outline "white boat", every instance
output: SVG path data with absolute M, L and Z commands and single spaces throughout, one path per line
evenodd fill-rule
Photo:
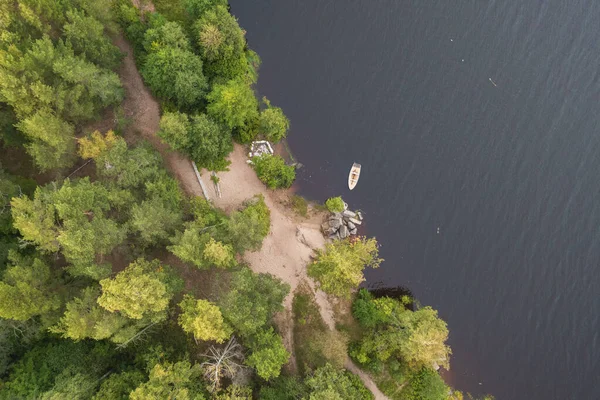
M 353 165 L 350 171 L 348 179 L 348 186 L 350 190 L 353 190 L 357 184 L 360 176 L 361 169 L 361 165 L 357 163 L 353 163 Z

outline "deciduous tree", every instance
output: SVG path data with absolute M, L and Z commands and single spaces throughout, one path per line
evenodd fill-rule
M 247 69 L 247 61 L 244 52 L 246 43 L 243 30 L 239 26 L 236 19 L 229 12 L 226 6 L 218 5 L 207 10 L 203 13 L 195 24 L 195 28 L 198 33 L 198 44 L 205 63 L 207 75 L 213 79 L 217 78 L 221 80 L 225 80 L 234 79 L 243 75 Z
M 328 364 L 326 366 L 319 368 L 309 377 L 304 381 L 310 390 L 310 400 L 345 399 L 372 400 L 373 396 L 369 390 L 363 385 L 359 378 L 346 371 L 337 369 Z
M 143 259 L 138 259 L 113 278 L 101 280 L 102 294 L 98 299 L 98 304 L 112 312 L 118 311 L 131 319 L 140 319 L 147 317 L 154 321 L 163 319 L 170 300 L 173 296 L 176 288 L 161 262 L 156 259 L 150 262 Z
M 288 362 L 290 355 L 284 347 L 281 336 L 275 333 L 271 327 L 270 329 L 260 331 L 253 335 L 249 342 L 249 346 L 251 350 L 251 355 L 246 359 L 246 364 L 256 369 L 258 375 L 265 380 L 269 380 L 278 377 L 281 371 L 282 366 Z
M 203 73 L 203 64 L 200 58 L 190 51 L 172 47 L 160 47 L 155 51 L 149 53 L 142 67 L 141 72 L 145 80 L 156 95 L 164 100 L 174 103 L 178 108 L 189 109 L 198 106 L 204 97 L 208 85 Z
M 218 343 L 222 343 L 231 336 L 232 330 L 224 320 L 220 310 L 217 306 L 208 301 L 200 299 L 195 299 L 187 294 L 179 305 L 182 312 L 179 317 L 179 323 L 184 331 L 193 334 L 194 338 L 198 340 L 207 341 L 213 340 Z
M 232 213 L 227 225 L 228 234 L 229 240 L 232 244 L 235 250 L 239 253 L 249 250 L 258 250 L 262 244 L 262 242 L 269 232 L 270 228 L 270 211 L 264 202 L 264 198 L 260 195 L 248 201 L 243 209 Z
M 328 244 L 325 250 L 318 251 L 317 259 L 308 267 L 308 274 L 319 282 L 322 290 L 330 294 L 343 297 L 349 297 L 352 290 L 356 288 L 364 279 L 363 271 L 365 267 L 377 268 L 383 259 L 378 258 L 378 246 L 375 239 L 358 238 L 355 240 L 350 240 L 338 241 Z
M 150 372 L 148 381 L 142 384 L 132 391 L 129 397 L 132 400 L 165 399 L 190 400 L 203 400 L 202 391 L 199 377 L 201 373 L 200 368 L 196 365 L 192 365 L 187 361 L 181 361 L 176 363 L 170 363 L 156 364 Z
M 269 274 L 256 274 L 247 268 L 243 268 L 234 274 L 231 283 L 231 288 L 221 301 L 221 309 L 226 319 L 241 336 L 250 337 L 267 324 L 274 313 L 283 309 L 282 303 L 285 297 L 289 292 L 290 286 Z
M 269 100 L 265 97 L 263 97 L 263 102 L 266 106 L 266 108 L 260 112 L 260 132 L 270 141 L 277 142 L 286 137 L 288 131 L 290 127 L 290 122 L 283 112 L 281 108 L 272 106 Z
M 273 155 L 264 154 L 252 158 L 252 165 L 261 181 L 267 185 L 270 189 L 285 188 L 289 188 L 292 184 L 296 176 L 294 167 L 286 165 L 282 157 L 278 155 Z
M 212 90 L 207 96 L 208 103 L 207 112 L 210 117 L 217 121 L 221 122 L 231 129 L 238 129 L 242 128 L 252 120 L 258 118 L 258 103 L 251 88 L 243 81 L 239 79 L 237 80 L 230 80 L 224 84 L 218 84 L 214 85 Z

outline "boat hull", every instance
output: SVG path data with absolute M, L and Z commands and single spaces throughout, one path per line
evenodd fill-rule
M 348 179 L 348 186 L 350 190 L 353 190 L 356 186 L 358 182 L 360 175 L 361 169 L 361 165 L 357 163 L 354 163 L 350 171 Z

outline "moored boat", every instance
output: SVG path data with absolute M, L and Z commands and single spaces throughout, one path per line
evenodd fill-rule
M 353 163 L 353 165 L 350 171 L 348 179 L 348 186 L 350 190 L 353 190 L 357 184 L 360 176 L 361 169 L 361 165 L 357 163 Z

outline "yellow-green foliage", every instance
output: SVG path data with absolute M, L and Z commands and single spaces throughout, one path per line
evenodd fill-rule
M 220 309 L 215 305 L 209 301 L 201 299 L 197 300 L 187 294 L 179 305 L 182 311 L 179 317 L 179 323 L 184 331 L 193 334 L 196 339 L 206 341 L 213 340 L 218 343 L 222 343 L 231 336 L 233 332 L 232 328 L 224 321 Z
M 340 212 L 344 211 L 344 203 L 341 197 L 339 196 L 337 197 L 333 197 L 328 199 L 325 204 L 327 208 L 330 212 Z
M 166 282 L 161 263 L 157 260 L 150 262 L 143 259 L 139 259 L 132 263 L 123 271 L 117 274 L 114 278 L 104 279 L 99 282 L 102 287 L 102 294 L 98 299 L 98 304 L 112 312 L 118 311 L 133 319 L 140 319 L 146 316 L 155 316 L 158 320 L 162 317 L 167 308 L 172 295 Z
M 378 246 L 377 242 L 374 238 L 368 239 L 361 237 L 351 240 L 337 241 L 327 245 L 325 251 L 318 251 L 317 259 L 313 263 L 309 265 L 308 271 L 309 275 L 319 281 L 321 289 L 326 292 L 333 295 L 348 298 L 352 290 L 357 288 L 365 279 L 363 273 L 365 267 L 377 268 L 383 259 L 378 258 Z

